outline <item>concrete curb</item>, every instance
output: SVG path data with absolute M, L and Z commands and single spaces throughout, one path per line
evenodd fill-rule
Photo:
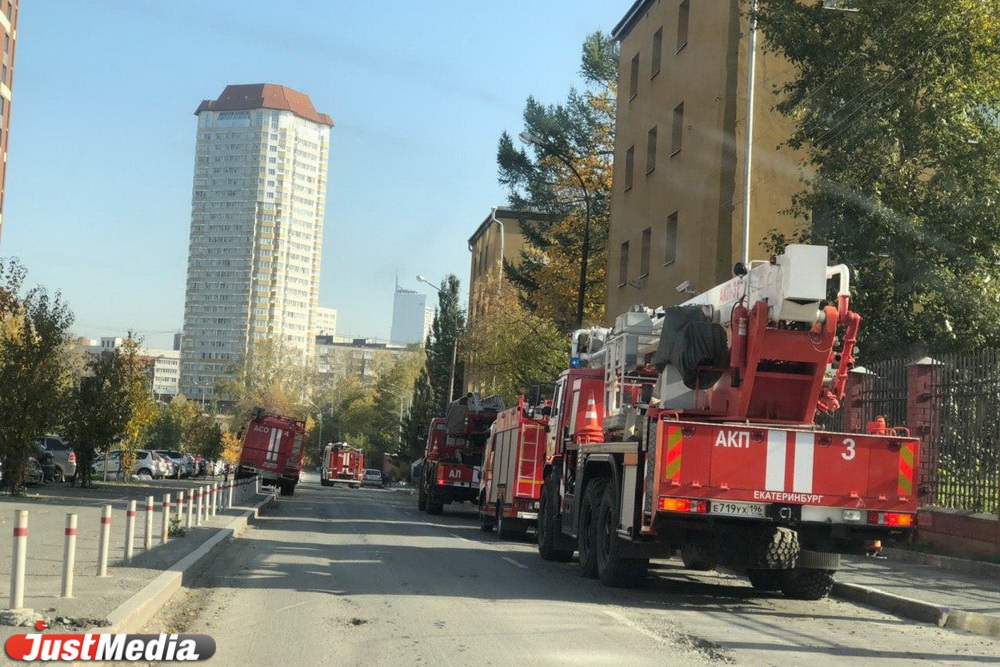
M 1000 579 L 1000 564 L 972 560 L 899 548 L 884 548 L 883 553 L 889 560 L 906 563 L 931 566 L 982 577 Z
M 245 530 L 251 518 L 257 518 L 260 509 L 274 503 L 274 496 L 268 495 L 258 503 L 234 518 L 229 524 L 220 529 L 203 544 L 155 578 L 154 580 L 108 615 L 109 626 L 87 629 L 87 633 L 135 633 L 151 620 L 166 603 L 182 586 L 185 576 L 194 568 L 206 559 L 229 538 L 237 536 Z
M 961 630 L 980 635 L 992 637 L 1000 637 L 1000 616 L 957 610 L 856 584 L 835 582 L 832 593 L 835 597 L 877 608 L 900 616 L 950 629 Z

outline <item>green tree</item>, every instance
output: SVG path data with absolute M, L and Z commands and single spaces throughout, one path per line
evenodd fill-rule
M 6 263 L 0 262 L 0 417 L 0 453 L 3 457 L 3 485 L 12 493 L 20 492 L 26 472 L 28 456 L 36 439 L 46 433 L 59 419 L 65 392 L 70 384 L 68 332 L 74 316 L 58 294 L 53 296 L 40 286 L 21 293 L 26 270 L 15 260 Z
M 459 280 L 453 275 L 449 275 L 442 282 L 439 292 L 439 301 L 431 329 L 424 347 L 425 354 L 423 367 L 419 372 L 413 387 L 413 394 L 408 414 L 403 421 L 404 448 L 408 457 L 418 458 L 424 450 L 425 432 L 432 416 L 443 414 L 447 406 L 449 381 L 453 356 L 457 352 L 456 341 L 460 347 L 466 327 L 465 314 L 459 303 Z M 462 396 L 464 372 L 464 355 L 456 355 L 452 401 Z
M 796 129 L 788 144 L 807 151 L 806 165 L 812 175 L 791 208 L 804 223 L 796 238 L 829 246 L 833 260 L 851 267 L 855 309 L 865 318 L 862 343 L 869 360 L 912 352 L 943 352 L 1000 343 L 996 322 L 1000 316 L 1000 206 L 1000 3 L 996 0 L 925 0 L 900 4 L 892 0 L 864 0 L 853 13 L 823 10 L 820 0 L 759 0 L 760 21 L 767 47 L 788 59 L 795 67 L 796 77 L 779 90 L 778 110 L 796 119 Z
M 603 320 L 617 87 L 618 46 L 612 38 L 599 31 L 588 36 L 583 45 L 580 73 L 586 86 L 582 92 L 572 88 L 564 105 L 545 105 L 529 96 L 523 116 L 525 130 L 544 145 L 533 145 L 530 152 L 517 146 L 508 132 L 501 135 L 498 151 L 499 181 L 509 189 L 509 201 L 513 210 L 548 214 L 543 220 L 524 218 L 518 222 L 529 245 L 516 265 L 505 264 L 505 272 L 520 289 L 521 301 L 533 312 L 552 321 L 565 332 L 576 327 L 577 302 L 588 200 L 590 209 L 590 233 L 584 309 L 585 321 L 594 323 Z
M 121 441 L 122 455 L 121 470 L 131 471 L 134 465 L 136 452 L 142 441 L 146 430 L 156 417 L 156 404 L 153 397 L 147 370 L 151 362 L 140 354 L 142 341 L 134 332 L 130 331 L 122 346 L 116 350 L 116 363 L 117 380 L 123 387 L 122 395 L 127 416 Z

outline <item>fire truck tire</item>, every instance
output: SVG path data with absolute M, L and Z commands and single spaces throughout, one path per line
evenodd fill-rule
M 418 511 L 426 511 L 427 507 L 427 496 L 425 490 L 423 486 L 420 486 L 418 493 Z
M 684 543 L 681 548 L 681 557 L 684 568 L 696 571 L 706 571 L 716 569 L 718 562 L 705 557 L 704 549 L 700 549 L 695 545 L 688 543 Z
M 791 529 L 780 527 L 775 529 L 770 535 L 764 535 L 764 542 L 758 552 L 760 569 L 776 569 L 787 570 L 795 567 L 800 553 L 800 547 L 797 532 Z
M 608 484 L 608 479 L 594 479 L 588 484 L 583 497 L 580 509 L 580 523 L 578 535 L 578 547 L 580 570 L 580 575 L 589 578 L 594 578 L 598 577 L 597 548 L 597 515 L 602 496 Z
M 294 482 L 282 482 L 280 488 L 281 495 L 288 496 L 292 496 L 294 495 L 296 483 Z
M 428 514 L 435 515 L 441 515 L 443 512 L 444 502 L 434 502 L 428 498 L 427 503 L 426 510 Z
M 649 558 L 626 558 L 621 556 L 621 540 L 617 534 L 618 500 L 614 487 L 609 485 L 605 488 L 595 523 L 597 535 L 596 543 L 597 551 L 598 575 L 602 583 L 607 586 L 621 588 L 630 588 L 640 585 L 648 572 Z
M 829 595 L 832 590 L 834 582 L 833 577 L 833 571 L 827 570 L 795 568 L 797 569 L 783 571 L 784 577 L 781 586 L 782 593 L 787 597 L 799 600 L 820 600 Z
M 750 569 L 746 572 L 751 585 L 755 590 L 762 591 L 777 591 L 781 590 L 785 570 L 772 570 Z
M 558 514 L 559 503 L 558 494 L 558 484 L 549 478 L 544 481 L 540 497 L 539 517 L 537 524 L 537 538 L 539 554 L 543 560 L 558 562 L 567 562 L 571 560 L 573 555 L 573 550 L 559 549 L 557 545 L 560 532 Z
M 326 479 L 321 479 L 321 486 L 329 486 L 332 484 Z
M 524 522 L 503 517 L 501 509 L 502 503 L 498 500 L 498 506 L 496 518 L 497 538 L 503 540 L 509 540 L 523 538 L 528 528 Z

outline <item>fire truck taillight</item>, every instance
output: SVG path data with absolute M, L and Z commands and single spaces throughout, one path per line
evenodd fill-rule
M 688 513 L 706 513 L 708 509 L 707 501 L 678 498 L 660 497 L 660 509 L 666 511 Z
M 868 513 L 868 523 L 874 525 L 901 527 L 909 527 L 914 525 L 914 515 L 910 514 L 872 511 Z

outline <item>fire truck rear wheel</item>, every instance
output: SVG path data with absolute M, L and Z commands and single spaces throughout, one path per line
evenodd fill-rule
M 781 590 L 786 571 L 782 570 L 772 570 L 750 569 L 746 572 L 751 585 L 755 590 L 762 591 L 777 591 Z
M 573 550 L 557 549 L 559 535 L 558 514 L 559 503 L 558 492 L 558 484 L 549 477 L 544 481 L 540 497 L 539 517 L 537 524 L 537 538 L 539 554 L 543 560 L 558 562 L 567 562 L 571 560 L 573 555 Z
M 330 486 L 330 482 L 326 479 L 321 479 L 321 486 Z
M 426 506 L 426 510 L 428 514 L 435 515 L 441 515 L 443 512 L 444 502 L 437 502 L 433 501 L 428 498 Z
M 620 514 L 618 506 L 619 502 L 613 485 L 605 488 L 596 519 L 598 575 L 603 585 L 612 587 L 625 588 L 635 587 L 641 584 L 648 571 L 649 558 L 625 558 L 620 554 L 622 542 L 617 533 L 617 518 Z
M 602 496 L 608 483 L 608 479 L 594 479 L 588 484 L 583 496 L 580 511 L 580 521 L 578 537 L 578 549 L 581 577 L 595 578 L 598 574 L 597 551 L 597 515 Z
M 426 511 L 427 505 L 427 495 L 422 484 L 418 491 L 418 511 Z
M 800 600 L 819 600 L 829 595 L 833 587 L 833 570 L 803 569 L 796 569 L 783 571 L 785 576 L 781 586 L 782 593 L 787 597 Z

